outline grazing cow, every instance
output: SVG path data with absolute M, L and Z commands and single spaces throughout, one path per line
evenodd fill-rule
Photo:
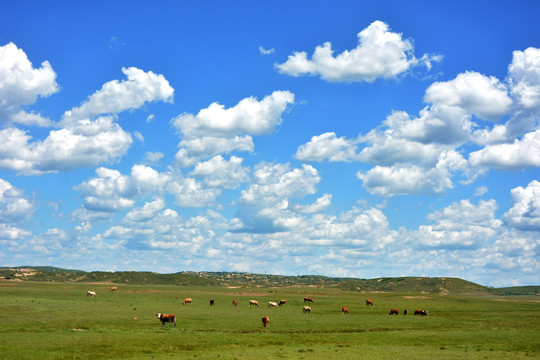
M 366 306 L 372 306 L 374 305 L 372 301 L 370 299 L 366 299 Z
M 287 305 L 287 301 L 285 300 L 280 300 L 279 305 L 278 303 L 279 306 L 286 305 Z
M 210 299 L 210 306 L 214 306 L 215 304 L 215 300 L 214 299 Z
M 304 297 L 304 302 L 309 302 L 313 303 L 313 299 L 309 297 Z
M 269 321 L 270 321 L 268 316 L 263 316 L 262 319 L 262 323 L 264 328 L 268 328 L 267 327 L 269 323 Z
M 109 290 L 109 292 L 116 292 L 117 291 L 117 287 L 111 287 Z
M 347 314 L 349 314 L 349 311 L 347 307 L 342 307 L 341 309 L 342 315 L 346 313 Z
M 408 309 L 404 309 L 403 314 L 403 315 L 407 315 L 408 313 Z
M 232 304 L 236 307 L 238 305 L 238 301 L 234 299 L 233 298 Z
M 429 315 L 428 311 L 426 310 L 418 309 L 420 310 L 415 310 L 414 315 L 420 315 L 424 316 Z
M 273 302 L 269 301 L 268 303 L 268 307 L 273 307 L 277 309 L 278 308 L 278 304 L 275 302 Z
M 249 300 L 249 306 L 251 307 L 252 305 L 255 306 L 259 307 L 259 305 L 258 301 L 253 300 Z
M 182 305 L 188 304 L 192 304 L 192 299 L 190 298 L 186 298 L 182 303 Z
M 163 314 L 160 313 L 156 314 L 158 318 L 162 323 L 162 328 L 166 322 L 171 322 L 170 326 L 171 328 L 174 322 L 174 326 L 176 327 L 176 314 Z
M 96 292 L 92 291 L 87 291 L 87 296 L 96 297 L 97 297 L 97 296 Z
M 395 315 L 393 314 L 397 315 L 399 314 L 399 310 L 397 309 L 391 309 L 389 315 Z
M 303 313 L 310 313 L 312 309 L 310 308 L 312 307 L 307 306 L 303 306 Z

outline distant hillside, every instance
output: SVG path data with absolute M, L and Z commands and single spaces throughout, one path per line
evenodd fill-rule
M 422 293 L 448 295 L 540 295 L 540 286 L 517 287 L 496 289 L 487 287 L 457 278 L 402 277 L 369 279 L 339 278 L 312 275 L 298 276 L 289 276 L 225 272 L 182 272 L 170 274 L 162 274 L 151 272 L 122 271 L 118 272 L 104 272 L 98 271 L 90 272 L 50 267 L 24 266 L 20 267 L 0 268 L 0 279 L 30 281 L 63 282 L 67 281 L 86 282 L 103 282 L 119 284 L 142 284 L 189 286 L 215 286 L 262 287 L 306 286 L 327 287 L 334 287 L 346 290 L 365 292 Z

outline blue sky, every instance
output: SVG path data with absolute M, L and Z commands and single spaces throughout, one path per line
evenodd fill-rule
M 48 265 L 86 270 L 203 271 L 239 271 L 290 275 L 307 274 L 369 278 L 384 276 L 453 276 L 492 286 L 540 284 L 540 5 L 535 1 L 456 1 L 449 3 L 426 1 L 366 3 L 358 1 L 187 2 L 175 1 L 55 2 L 21 1 L 1 3 L 0 33 L 0 266 Z

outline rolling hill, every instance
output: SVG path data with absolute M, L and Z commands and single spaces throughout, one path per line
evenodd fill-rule
M 287 287 L 298 286 L 331 287 L 360 292 L 424 293 L 429 294 L 452 295 L 540 295 L 540 286 L 493 288 L 484 286 L 458 278 L 444 277 L 388 277 L 372 279 L 338 278 L 313 275 L 291 276 L 227 272 L 183 272 L 168 274 L 132 271 L 106 272 L 98 271 L 88 272 L 77 270 L 38 266 L 22 266 L 20 267 L 6 267 L 0 268 L 0 279 L 21 281 L 72 282 L 100 282 L 120 284 L 143 284 L 193 286 L 215 286 L 256 287 Z

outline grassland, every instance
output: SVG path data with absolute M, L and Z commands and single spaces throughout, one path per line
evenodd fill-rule
M 209 286 L 135 285 L 118 284 L 118 293 L 107 293 L 112 284 L 100 283 L 9 281 L 3 280 L 0 285 L 0 358 L 5 359 L 233 359 L 526 359 L 540 358 L 540 299 L 536 296 L 456 296 L 414 293 L 365 293 L 325 287 L 296 287 L 238 288 Z M 158 312 L 178 314 L 177 328 L 162 327 L 156 316 Z M 302 314 L 303 296 L 311 296 L 314 300 L 312 314 Z M 420 308 L 429 309 L 430 316 L 400 315 L 406 307 L 410 311 Z M 267 308 L 267 302 L 286 299 L 289 304 L 278 309 Z M 270 326 L 263 330 L 261 318 L 264 314 L 270 317 Z M 261 308 L 249 308 L 248 299 L 259 300 Z M 400 308 L 399 316 L 388 316 L 390 308 Z M 193 298 L 193 304 L 182 306 L 181 301 L 187 297 Z M 86 297 L 86 290 L 97 291 L 97 298 Z M 366 308 L 365 298 L 373 299 L 375 306 Z M 341 315 L 341 306 L 349 307 L 350 315 Z M 232 306 L 232 298 L 240 301 L 237 309 Z M 210 298 L 214 298 L 217 306 L 209 307 Z

